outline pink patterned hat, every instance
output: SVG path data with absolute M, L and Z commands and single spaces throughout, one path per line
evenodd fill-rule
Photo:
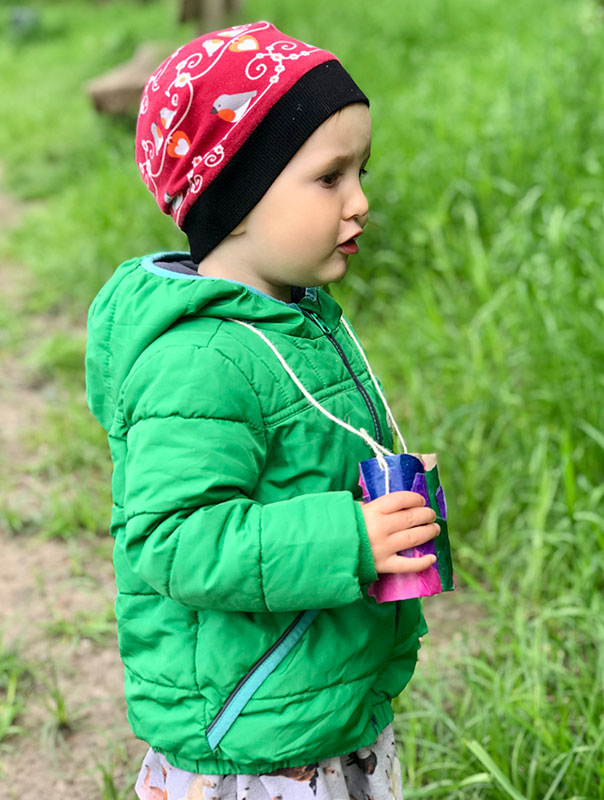
M 150 77 L 143 92 L 137 124 L 136 157 L 140 174 L 163 212 L 170 215 L 189 238 L 193 260 L 197 263 L 233 230 L 265 194 L 268 188 L 313 131 L 337 110 L 353 102 L 370 102 L 333 54 L 287 36 L 268 21 L 258 21 L 206 34 L 183 46 L 162 63 Z

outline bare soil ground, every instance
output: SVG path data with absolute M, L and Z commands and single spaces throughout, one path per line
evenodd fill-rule
M 26 691 L 22 709 L 15 722 L 19 733 L 4 738 L 0 745 L 0 787 L 6 800 L 90 800 L 94 798 L 135 798 L 134 791 L 128 791 L 147 746 L 133 737 L 127 724 L 123 688 L 123 671 L 118 653 L 114 626 L 110 621 L 115 592 L 110 541 L 45 539 L 35 534 L 15 534 L 6 519 L 37 515 L 47 488 L 41 478 L 27 468 L 36 457 L 29 440 L 50 405 L 60 400 L 60 387 L 36 385 L 24 363 L 30 336 L 39 337 L 57 330 L 63 322 L 59 319 L 28 318 L 17 313 L 12 331 L 0 333 L 0 511 L 0 592 L 0 657 L 15 651 L 23 661 L 18 671 L 18 692 Z M 20 263 L 0 263 L 0 303 L 13 314 L 24 307 L 27 277 Z M 0 217 L 4 231 L 18 223 L 23 207 L 0 191 Z M 98 638 L 79 633 L 82 621 L 99 618 L 102 626 Z M 3 696 L 0 691 L 0 717 L 3 710 Z
M 3 740 L 8 749 L 0 752 L 0 785 L 4 785 L 8 799 L 82 800 L 100 797 L 104 770 L 119 787 L 143 756 L 146 746 L 133 737 L 126 722 L 123 695 L 123 673 L 114 632 L 109 623 L 99 643 L 77 633 L 78 620 L 109 617 L 115 594 L 109 542 L 46 540 L 36 536 L 15 535 L 5 526 L 0 526 L 0 627 L 4 652 L 16 648 L 33 674 L 21 676 L 28 690 L 25 706 L 16 723 L 23 732 Z M 3 498 L 14 514 L 29 512 L 43 495 L 45 486 L 24 468 L 32 454 L 23 441 L 36 425 L 45 407 L 45 396 L 31 387 L 17 361 L 4 358 L 0 388 L 0 444 L 2 451 L 0 485 L 9 486 L 9 496 Z M 52 625 L 65 627 L 65 635 L 47 629 Z M 59 706 L 64 697 L 66 726 Z
M 145 745 L 133 738 L 126 723 L 123 696 L 123 674 L 114 635 L 109 635 L 103 644 L 97 644 L 87 638 L 58 637 L 50 634 L 46 627 L 58 618 L 69 619 L 80 613 L 100 611 L 113 600 L 113 578 L 109 566 L 89 553 L 90 545 L 79 546 L 79 557 L 86 565 L 86 575 L 73 576 L 71 548 L 65 542 L 15 539 L 3 531 L 0 535 L 0 606 L 5 648 L 15 645 L 34 671 L 24 711 L 16 721 L 23 733 L 8 740 L 11 749 L 2 756 L 2 780 L 7 790 L 7 797 L 21 800 L 39 798 L 81 800 L 100 797 L 103 766 L 111 773 L 116 785 L 121 784 L 120 765 L 111 763 L 112 757 L 124 766 L 120 743 L 136 765 L 146 750 Z M 56 717 L 57 705 L 52 696 L 55 679 L 60 695 L 65 698 L 68 727 L 60 729 Z

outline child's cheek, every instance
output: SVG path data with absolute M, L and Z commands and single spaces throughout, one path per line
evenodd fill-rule
M 295 207 L 286 207 L 281 206 L 275 208 L 270 220 L 270 236 L 271 240 L 286 248 L 297 248 L 302 245 L 311 232 L 312 226 L 307 216 L 301 213 L 299 208 Z

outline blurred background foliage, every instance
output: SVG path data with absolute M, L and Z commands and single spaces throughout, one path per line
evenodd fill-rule
M 603 653 L 604 481 L 603 343 L 604 315 L 604 13 L 597 0 L 480 0 L 424 0 L 420 3 L 305 0 L 304 4 L 248 0 L 235 23 L 267 19 L 291 35 L 334 52 L 372 101 L 373 145 L 365 185 L 372 212 L 358 255 L 350 259 L 348 277 L 330 289 L 353 321 L 386 388 L 411 451 L 437 452 L 449 503 L 451 538 L 459 588 L 456 616 L 447 621 L 448 595 L 426 603 L 426 616 L 437 615 L 451 642 L 445 660 L 429 658 L 395 706 L 408 798 L 604 799 Z M 175 46 L 195 35 L 193 25 L 177 25 L 176 2 L 48 2 L 30 3 L 36 20 L 20 32 L 7 8 L 0 5 L 0 81 L 5 119 L 0 131 L 4 189 L 23 205 L 22 223 L 2 237 L 1 255 L 21 268 L 27 287 L 25 314 L 57 317 L 69 324 L 31 347 L 40 382 L 54 378 L 71 391 L 68 408 L 49 417 L 39 435 L 53 443 L 41 468 L 56 477 L 67 469 L 78 469 L 84 489 L 47 507 L 43 521 L 9 520 L 16 531 L 46 527 L 48 535 L 106 534 L 109 466 L 105 442 L 82 402 L 84 326 L 88 304 L 116 266 L 131 256 L 167 249 L 186 249 L 186 238 L 158 210 L 139 176 L 133 157 L 134 118 L 113 119 L 96 115 L 82 88 L 87 80 L 129 58 L 139 43 L 161 39 Z M 24 319 L 0 298 L 4 348 L 18 348 Z

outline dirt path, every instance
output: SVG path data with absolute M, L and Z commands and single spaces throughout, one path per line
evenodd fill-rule
M 133 738 L 126 723 L 123 696 L 123 673 L 117 650 L 112 612 L 115 591 L 111 560 L 110 541 L 80 540 L 45 540 L 35 535 L 16 535 L 0 524 L 0 628 L 3 632 L 1 655 L 15 650 L 25 664 L 18 672 L 19 684 L 27 691 L 24 710 L 15 721 L 22 732 L 3 741 L 7 749 L 0 751 L 0 781 L 11 800 L 52 800 L 100 798 L 104 769 L 116 787 L 127 786 L 133 769 L 145 752 L 145 745 Z M 0 441 L 4 458 L 0 474 L 0 484 L 11 485 L 10 496 L 3 498 L 15 515 L 43 495 L 44 485 L 26 471 L 15 481 L 14 470 L 26 465 L 31 454 L 22 441 L 36 424 L 45 402 L 41 396 L 29 387 L 14 362 L 9 362 L 0 385 Z M 90 631 L 97 641 L 86 636 Z
M 15 648 L 33 671 L 32 677 L 22 672 L 20 677 L 28 688 L 26 706 L 16 722 L 24 733 L 7 740 L 11 750 L 2 756 L 3 773 L 1 779 L 11 799 L 80 800 L 101 797 L 102 769 L 106 769 L 117 786 L 123 786 L 129 770 L 126 764 L 139 762 L 146 747 L 132 737 L 126 722 L 123 698 L 123 675 L 113 631 L 109 630 L 100 645 L 86 637 L 51 635 L 49 627 L 89 618 L 107 619 L 114 593 L 110 562 L 101 559 L 92 544 L 69 545 L 63 542 L 15 539 L 3 532 L 0 536 L 0 605 L 5 649 Z M 60 728 L 59 703 L 64 700 L 66 707 L 65 716 L 68 726 Z M 81 574 L 74 564 L 84 564 L 85 572 Z
M 33 531 L 21 532 L 10 521 L 36 517 L 42 508 L 46 487 L 40 474 L 29 468 L 37 456 L 30 439 L 50 406 L 61 401 L 61 386 L 38 386 L 25 365 L 28 329 L 38 340 L 43 331 L 56 331 L 62 320 L 28 319 L 23 310 L 27 273 L 19 263 L 0 264 L 0 319 L 9 321 L 0 334 L 0 593 L 0 673 L 9 658 L 16 655 L 17 696 L 24 706 L 14 722 L 19 732 L 0 740 L 0 787 L 6 800 L 78 800 L 135 798 L 130 787 L 147 746 L 133 737 L 126 721 L 123 694 L 123 671 L 117 649 L 113 611 L 115 590 L 111 559 L 111 540 L 94 538 L 70 540 L 43 539 Z M 19 223 L 22 206 L 0 192 L 0 216 L 4 230 Z M 6 693 L 0 683 L 0 720 Z

